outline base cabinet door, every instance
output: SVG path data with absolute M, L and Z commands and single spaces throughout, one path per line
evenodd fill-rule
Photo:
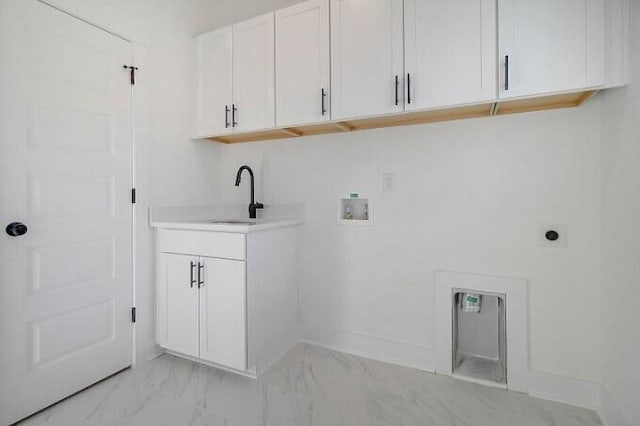
M 246 278 L 245 261 L 201 257 L 200 298 L 200 359 L 240 370 L 246 370 L 247 366 Z
M 198 258 L 192 256 L 160 253 L 158 259 L 156 307 L 157 323 L 157 340 L 159 345 L 169 350 L 195 357 L 199 357 L 198 321 L 198 305 L 199 295 L 197 283 L 197 276 Z

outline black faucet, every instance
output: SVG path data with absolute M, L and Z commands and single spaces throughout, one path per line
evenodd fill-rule
M 243 171 L 246 170 L 250 173 L 251 186 L 250 203 L 248 207 L 249 213 L 249 218 L 256 219 L 256 213 L 257 209 L 263 209 L 264 205 L 261 203 L 255 203 L 254 196 L 254 176 L 253 172 L 249 166 L 243 165 L 237 172 L 235 186 L 239 186 L 241 181 L 241 176 Z

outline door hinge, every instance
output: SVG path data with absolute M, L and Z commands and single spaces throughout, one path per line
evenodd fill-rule
M 132 307 L 131 310 L 131 321 L 132 323 L 136 323 L 136 307 Z
M 136 203 L 136 188 L 132 188 L 131 191 L 131 203 L 134 204 Z
M 130 81 L 131 85 L 135 85 L 135 75 L 136 71 L 140 68 L 133 66 L 123 65 L 123 68 L 129 70 L 130 74 Z

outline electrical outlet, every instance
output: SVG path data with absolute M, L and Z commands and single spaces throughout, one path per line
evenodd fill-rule
M 395 192 L 396 190 L 396 175 L 393 173 L 384 173 L 382 177 L 382 188 L 383 192 L 388 193 Z

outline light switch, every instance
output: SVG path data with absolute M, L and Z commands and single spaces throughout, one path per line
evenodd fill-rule
M 396 190 L 396 175 L 393 173 L 384 173 L 383 176 L 382 183 L 383 189 L 382 187 L 383 192 L 388 193 L 395 192 Z

